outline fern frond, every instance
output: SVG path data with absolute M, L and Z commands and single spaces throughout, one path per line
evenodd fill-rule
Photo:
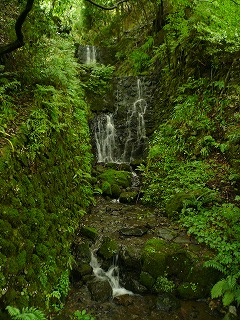
M 226 286 L 226 281 L 227 280 L 223 279 L 219 281 L 212 287 L 211 292 L 212 299 L 213 298 L 217 298 L 223 295 L 224 289 L 225 284 Z
M 235 300 L 235 296 L 233 292 L 227 291 L 224 295 L 222 299 L 223 304 L 224 306 L 228 306 Z
M 17 308 L 11 306 L 7 306 L 6 309 L 11 317 L 14 316 L 16 316 L 20 314 L 20 310 Z
M 27 307 L 22 309 L 22 311 L 21 311 L 17 308 L 9 306 L 6 307 L 6 308 L 9 314 L 13 320 L 46 320 L 45 316 L 42 311 L 39 310 L 34 307 Z
M 227 271 L 225 267 L 223 266 L 218 262 L 214 260 L 208 260 L 210 261 L 206 261 L 204 264 L 204 267 L 210 267 L 215 269 L 223 273 L 223 274 L 227 274 Z

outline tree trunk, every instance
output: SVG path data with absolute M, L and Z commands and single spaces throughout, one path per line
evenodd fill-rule
M 35 0 L 27 0 L 27 2 L 25 8 L 20 14 L 15 24 L 15 31 L 17 39 L 9 44 L 3 45 L 0 46 L 0 58 L 4 56 L 6 54 L 16 50 L 17 49 L 23 46 L 24 46 L 24 39 L 22 31 L 23 22 L 24 23 L 28 14 L 32 9 L 34 1 Z

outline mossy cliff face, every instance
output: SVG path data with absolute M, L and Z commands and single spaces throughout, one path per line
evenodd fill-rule
M 87 120 L 88 111 L 83 99 L 82 91 L 75 77 L 76 71 L 71 50 L 66 47 L 65 56 L 57 62 L 55 54 L 58 49 L 56 43 L 48 66 L 35 71 L 35 81 L 39 84 L 29 86 L 29 90 L 23 93 L 5 88 L 5 102 L 1 106 L 1 112 L 4 116 L 1 120 L 0 169 L 0 204 L 0 302 L 1 306 L 14 305 L 20 308 L 29 305 L 51 308 L 52 304 L 57 302 L 52 291 L 59 291 L 58 304 L 66 296 L 69 287 L 68 274 L 71 263 L 70 247 L 73 234 L 85 209 L 92 202 L 92 191 L 90 183 L 91 158 Z M 1 84 L 8 83 L 9 88 L 14 88 L 14 84 L 2 74 Z M 72 63 L 67 70 L 63 69 L 67 74 L 61 73 L 61 63 L 66 65 L 67 61 Z M 58 70 L 60 79 L 50 75 Z M 6 116 L 6 105 L 10 113 L 12 117 Z M 23 81 L 28 82 L 23 70 Z

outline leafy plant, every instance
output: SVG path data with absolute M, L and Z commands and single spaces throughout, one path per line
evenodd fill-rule
M 39 310 L 33 307 L 27 307 L 22 309 L 21 311 L 17 308 L 11 306 L 7 306 L 6 308 L 9 314 L 13 320 L 46 320 L 46 318 L 44 314 Z
M 81 310 L 83 311 L 78 311 L 74 312 L 74 316 L 73 319 L 76 320 L 95 320 L 95 318 L 89 314 L 88 314 L 86 310 Z
M 170 293 L 174 291 L 175 287 L 175 283 L 167 278 L 167 274 L 166 274 L 163 276 L 158 277 L 155 283 L 153 288 L 158 292 L 163 292 Z
M 211 294 L 212 298 L 217 298 L 221 297 L 224 306 L 228 306 L 235 302 L 236 302 L 239 307 L 240 301 L 240 295 L 239 272 L 236 274 L 227 276 L 226 278 L 219 281 L 214 285 L 211 291 Z

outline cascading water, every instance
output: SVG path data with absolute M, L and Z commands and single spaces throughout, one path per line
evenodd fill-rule
M 142 87 L 142 83 L 140 79 L 137 79 L 136 92 L 137 96 L 130 105 L 126 104 L 120 116 L 121 120 L 119 120 L 120 109 L 117 101 L 116 110 L 114 113 L 101 115 L 97 116 L 95 120 L 94 131 L 97 154 L 97 162 L 103 162 L 128 163 L 143 156 L 143 154 L 147 141 L 144 117 L 147 109 L 147 103 L 143 96 Z
M 95 46 L 88 46 L 90 45 L 86 46 L 86 62 L 84 62 L 88 65 L 91 64 L 95 64 L 96 62 L 96 50 Z
M 98 162 L 114 162 L 116 161 L 115 157 L 116 145 L 116 131 L 114 126 L 113 115 L 114 114 L 104 114 L 99 116 L 98 117 L 97 122 L 95 125 L 95 138 L 98 158 Z
M 127 294 L 129 295 L 133 295 L 133 292 L 130 291 L 120 286 L 119 279 L 119 269 L 117 265 L 117 257 L 116 259 L 112 266 L 108 269 L 107 273 L 102 269 L 96 257 L 92 251 L 91 253 L 91 260 L 90 265 L 93 269 L 93 272 L 97 279 L 102 280 L 107 280 L 109 283 L 112 289 L 112 293 L 113 297 L 115 297 Z
M 147 106 L 146 100 L 142 98 L 142 89 L 141 80 L 137 78 L 137 88 L 138 98 L 133 104 L 132 108 L 127 112 L 127 136 L 124 148 L 123 158 L 123 162 L 130 162 L 134 160 L 136 151 L 146 140 L 146 133 L 144 116 L 146 112 Z

